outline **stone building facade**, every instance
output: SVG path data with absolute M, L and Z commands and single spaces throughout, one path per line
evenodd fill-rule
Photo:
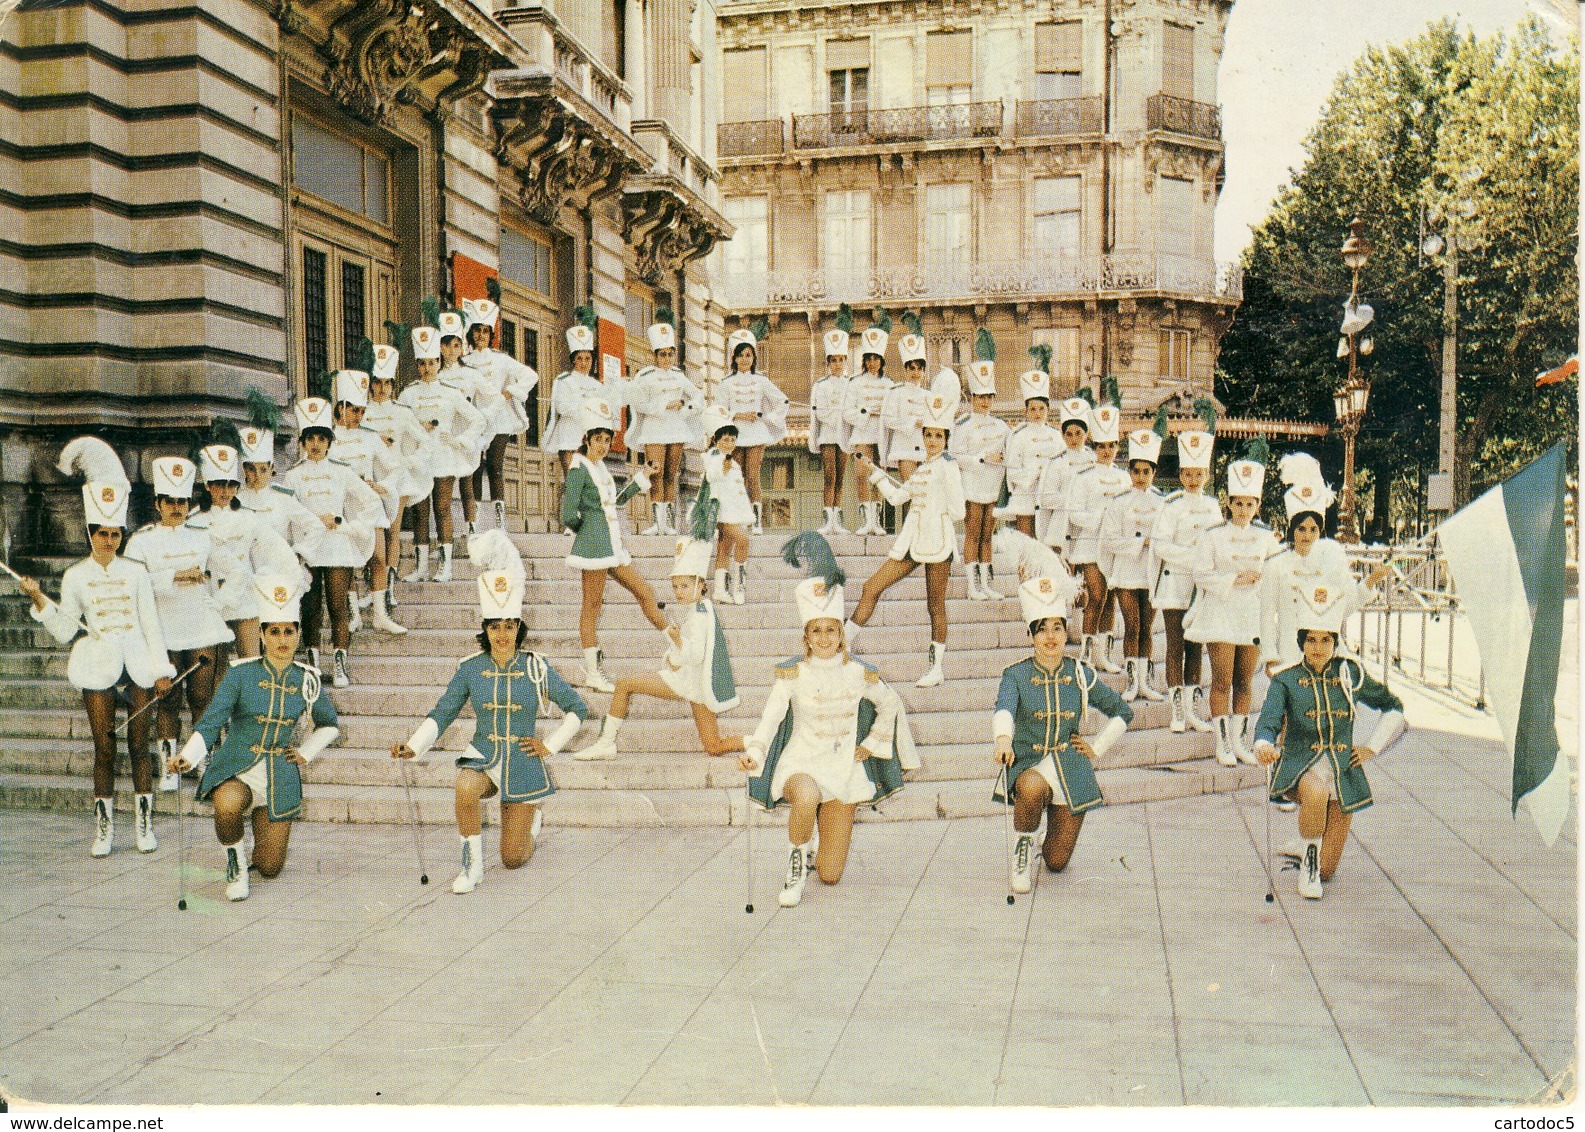
M 702 258 L 732 230 L 721 214 L 714 153 L 719 95 L 712 0 L 415 0 L 218 0 L 155 7 L 129 0 L 24 0 L 0 26 L 0 377 L 0 509 L 7 543 L 26 553 L 66 552 L 82 546 L 75 493 L 51 468 L 63 438 L 94 430 L 121 450 L 135 485 L 146 483 L 150 457 L 180 450 L 217 415 L 240 416 L 247 386 L 258 386 L 282 403 L 303 393 L 310 374 L 343 366 L 362 336 L 386 342 L 385 322 L 417 323 L 422 297 L 481 297 L 492 274 L 503 287 L 502 346 L 541 372 L 540 420 L 549 379 L 567 364 L 562 333 L 579 303 L 596 307 L 604 371 L 647 361 L 643 330 L 657 304 L 676 310 L 686 366 L 697 375 L 721 360 L 722 318 L 710 301 Z M 529 437 L 510 452 L 517 509 L 532 521 L 555 507 L 555 482 Z

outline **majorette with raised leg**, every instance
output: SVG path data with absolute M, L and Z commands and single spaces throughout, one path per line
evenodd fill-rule
M 1180 734 L 1191 727 L 1198 732 L 1213 731 L 1202 688 L 1202 644 L 1185 638 L 1184 619 L 1194 593 L 1193 571 L 1200 555 L 1203 532 L 1223 522 L 1222 509 L 1214 495 L 1205 494 L 1214 447 L 1215 409 L 1207 399 L 1198 399 L 1194 406 L 1207 428 L 1186 430 L 1176 435 L 1180 489 L 1165 497 L 1150 539 L 1158 563 L 1151 602 L 1162 612 L 1166 653 L 1165 664 L 1172 714 L 1169 731 Z
M 583 442 L 582 420 L 584 403 L 592 398 L 600 398 L 618 413 L 624 401 L 624 388 L 605 386 L 596 365 L 598 318 L 591 306 L 580 306 L 573 311 L 577 322 L 566 330 L 565 338 L 569 355 L 569 368 L 558 374 L 550 389 L 551 400 L 542 445 L 544 452 L 557 454 L 564 471 L 570 467 Z
M 758 370 L 758 346 L 768 333 L 768 323 L 760 318 L 751 327 L 734 331 L 728 338 L 729 373 L 713 388 L 712 403 L 726 408 L 739 433 L 735 458 L 742 469 L 746 488 L 754 510 L 753 534 L 763 533 L 763 506 L 761 496 L 760 469 L 766 447 L 777 443 L 785 436 L 789 399 L 769 378 Z
M 650 495 L 653 523 L 643 534 L 675 536 L 678 532 L 678 489 L 686 445 L 698 445 L 700 437 L 699 411 L 704 407 L 703 393 L 677 365 L 677 334 L 670 308 L 658 308 L 646 334 L 655 362 L 636 371 L 627 392 L 633 415 L 626 436 L 627 446 L 643 452 L 648 462 L 657 469 L 657 478 L 651 485 Z
M 130 486 L 118 456 L 105 442 L 94 437 L 78 437 L 64 446 L 58 466 L 63 476 L 84 475 L 82 491 L 84 518 L 91 554 L 65 570 L 58 604 L 44 595 L 35 579 L 16 576 L 22 592 L 31 600 L 31 616 L 63 644 L 75 639 L 67 666 L 68 681 L 81 692 L 92 735 L 95 837 L 90 854 L 95 857 L 109 856 L 113 845 L 116 744 L 114 722 L 118 684 L 126 688 L 129 720 L 127 746 L 134 777 L 137 846 L 143 853 L 158 848 L 152 827 L 154 764 L 148 750 L 151 697 L 167 695 L 177 674 L 167 655 L 150 577 L 143 565 L 118 556 L 126 522 Z
M 1151 676 L 1155 612 L 1149 596 L 1157 568 L 1151 536 L 1164 499 L 1153 485 L 1161 447 L 1168 426 L 1164 407 L 1159 413 L 1153 429 L 1135 429 L 1128 434 L 1128 473 L 1131 489 L 1108 504 L 1101 520 L 1100 565 L 1109 590 L 1115 595 L 1124 625 L 1123 641 L 1127 681 L 1125 700 L 1163 701 L 1166 697 L 1153 686 Z
M 867 624 L 882 593 L 924 564 L 931 631 L 928 664 L 916 687 L 933 687 L 943 682 L 948 629 L 946 593 L 957 545 L 956 523 L 962 521 L 966 508 L 960 467 L 945 452 L 959 406 L 956 376 L 951 374 L 952 394 L 932 391 L 924 406 L 923 440 L 925 459 L 901 486 L 863 456 L 857 457 L 857 467 L 897 509 L 908 503 L 908 513 L 887 558 L 866 583 L 846 631 L 848 649 L 855 649 L 859 628 Z
M 1060 401 L 1049 415 L 1057 422 L 1063 447 L 1046 462 L 1036 493 L 1038 512 L 1036 530 L 1041 541 L 1065 555 L 1067 551 L 1069 490 L 1076 475 L 1095 464 L 1095 451 L 1088 444 L 1094 406 L 1091 402 L 1089 389 L 1085 386 L 1073 397 Z
M 878 465 L 882 463 L 881 451 L 885 436 L 885 427 L 882 416 L 886 399 L 893 383 L 885 375 L 885 356 L 889 338 L 890 320 L 882 312 L 880 321 L 860 334 L 860 371 L 848 380 L 842 417 L 847 428 L 847 452 L 855 459 L 862 455 Z M 861 535 L 883 535 L 887 533 L 881 521 L 880 506 L 874 487 L 861 475 L 855 485 L 861 521 L 853 533 Z
M 361 608 L 369 607 L 372 627 L 398 636 L 407 630 L 388 617 L 385 591 L 389 583 L 387 552 L 390 528 L 397 513 L 407 473 L 395 448 L 387 445 L 382 435 L 365 422 L 371 379 L 366 371 L 345 369 L 334 374 L 334 440 L 335 460 L 350 467 L 381 502 L 381 513 L 375 524 L 373 550 L 367 565 L 370 575 L 370 597 L 364 601 L 356 593 L 362 569 L 355 569 L 349 593 L 352 633 L 362 627 Z M 373 344 L 364 338 L 365 360 L 372 368 L 375 362 Z
M 1037 493 L 1048 460 L 1061 449 L 1061 435 L 1047 423 L 1050 401 L 1050 374 L 1042 367 L 1024 372 L 1019 379 L 1019 387 L 1024 406 L 1024 423 L 1012 430 L 1006 447 L 1006 502 L 994 512 L 997 518 L 1009 520 L 1017 530 L 1032 537 L 1036 536 Z M 1048 357 L 1048 348 L 1037 347 L 1030 352 L 1037 356 L 1037 367 Z
M 1092 766 L 1113 747 L 1133 718 L 1132 709 L 1087 663 L 1066 655 L 1068 610 L 1078 587 L 1075 579 L 1064 575 L 1032 577 L 1019 587 L 1020 612 L 1033 643 L 1033 655 L 1003 670 L 991 725 L 996 759 L 1003 770 L 992 800 L 1012 804 L 1015 833 L 1009 883 L 1014 893 L 1028 893 L 1032 887 L 1034 845 L 1043 811 L 1048 823 L 1041 854 L 1052 873 L 1066 868 L 1087 812 L 1104 801 Z M 1091 705 L 1109 719 L 1092 741 L 1078 734 Z
M 738 426 L 732 422 L 725 407 L 709 404 L 702 413 L 703 429 L 707 445 L 702 458 L 703 482 L 708 486 L 717 538 L 714 568 L 714 600 L 719 603 L 745 604 L 747 589 L 747 560 L 750 547 L 749 531 L 753 523 L 754 513 L 744 484 L 741 466 L 733 458 L 738 439 Z
M 493 277 L 486 283 L 492 297 L 484 299 L 463 299 L 461 304 L 468 350 L 461 364 L 475 374 L 475 406 L 486 419 L 483 458 L 473 474 L 472 490 L 475 500 L 483 501 L 486 476 L 496 528 L 505 529 L 507 521 L 505 498 L 505 452 L 510 441 L 530 427 L 525 403 L 539 383 L 538 372 L 493 346 L 499 315 L 499 283 Z
M 794 596 L 803 630 L 803 655 L 780 663 L 757 729 L 745 741 L 739 765 L 749 773 L 749 803 L 769 811 L 784 803 L 791 807 L 788 824 L 789 864 L 779 900 L 783 908 L 799 904 L 811 866 L 825 884 L 838 884 L 845 868 L 857 806 L 876 804 L 902 788 L 904 773 L 920 766 L 902 701 L 869 664 L 853 659 L 845 645 L 842 576 L 821 535 L 807 531 L 796 540 L 812 557 L 797 553 L 818 575 L 798 584 Z
M 1251 703 L 1251 683 L 1260 659 L 1261 607 L 1260 588 L 1266 561 L 1282 547 L 1270 529 L 1257 518 L 1263 490 L 1267 449 L 1262 437 L 1246 444 L 1244 457 L 1231 463 L 1227 470 L 1228 520 L 1204 532 L 1194 572 L 1195 594 L 1183 621 L 1186 639 L 1204 644 L 1210 660 L 1212 683 L 1210 697 L 1217 759 L 1224 767 L 1257 761 L 1245 744 L 1244 732 Z
M 995 589 L 992 579 L 994 512 L 1005 484 L 1005 459 L 1011 428 L 992 414 L 996 393 L 995 363 L 993 357 L 975 360 L 966 367 L 970 412 L 956 421 L 949 443 L 949 453 L 960 466 L 965 498 L 964 554 L 968 596 L 973 600 L 996 600 L 1009 596 Z
M 1111 596 L 1101 564 L 1100 535 L 1101 518 L 1111 501 L 1127 493 L 1131 487 L 1128 473 L 1115 463 L 1120 445 L 1121 416 L 1115 379 L 1108 379 L 1110 400 L 1092 409 L 1090 434 L 1096 463 L 1074 474 L 1069 482 L 1064 510 L 1067 530 L 1064 558 L 1074 571 L 1082 575 L 1087 591 L 1079 656 L 1103 672 L 1115 675 L 1123 670 L 1112 659 L 1114 644 L 1115 599 Z
M 1406 730 L 1401 700 L 1366 673 L 1361 662 L 1336 655 L 1342 627 L 1354 604 L 1351 589 L 1336 590 L 1322 581 L 1301 592 L 1295 639 L 1303 660 L 1274 674 L 1255 729 L 1254 752 L 1261 764 L 1275 764 L 1269 783 L 1271 801 L 1297 801 L 1301 843 L 1297 891 L 1305 898 L 1319 899 L 1341 859 L 1353 813 L 1372 805 L 1371 791 L 1362 764 L 1384 752 Z M 1355 742 L 1356 705 L 1363 704 L 1381 713 L 1370 738 L 1362 745 Z
M 664 634 L 669 625 L 656 602 L 652 588 L 632 564 L 632 558 L 623 543 L 619 510 L 635 495 L 648 490 L 651 472 L 637 468 L 628 484 L 619 490 L 605 462 L 616 427 L 614 408 L 602 398 L 591 398 L 582 408 L 583 441 L 568 470 L 560 514 L 563 525 L 575 535 L 565 562 L 580 571 L 582 597 L 579 628 L 584 660 L 584 686 L 598 692 L 612 692 L 616 688 L 603 671 L 597 632 L 606 581 L 612 577 L 635 597 L 649 622 Z
M 849 348 L 852 320 L 852 310 L 844 302 L 839 308 L 832 329 L 823 334 L 822 343 L 826 372 L 811 385 L 808 450 L 822 460 L 824 523 L 819 531 L 825 535 L 851 533 L 843 526 L 841 510 L 848 428 L 844 416 L 848 384 Z
M 628 716 L 632 696 L 642 695 L 689 704 L 706 755 L 717 756 L 744 749 L 741 736 L 721 737 L 717 714 L 733 709 L 739 701 L 724 633 L 707 590 L 712 548 L 708 540 L 713 531 L 713 506 L 706 498 L 703 511 L 696 501 L 692 537 L 678 543 L 670 578 L 676 608 L 687 611 L 682 625 L 670 629 L 671 644 L 662 657 L 662 668 L 652 675 L 620 677 L 598 739 L 572 756 L 581 761 L 614 759 L 618 754 L 617 738 Z
M 350 466 L 328 457 L 334 440 L 331 403 L 321 397 L 308 397 L 297 402 L 293 409 L 299 430 L 301 461 L 285 473 L 283 479 L 318 522 L 296 547 L 313 578 L 302 607 L 302 639 L 312 667 L 318 669 L 319 649 L 325 607 L 329 609 L 333 650 L 333 686 L 346 687 L 351 682 L 346 658 L 351 638 L 350 586 L 353 572 L 369 561 L 377 534 L 386 518 L 382 502 Z
M 204 770 L 195 797 L 213 803 L 215 834 L 225 852 L 226 896 L 234 902 L 248 898 L 250 854 L 245 845 L 246 824 L 250 816 L 255 839 L 250 861 L 266 879 L 279 875 L 286 861 L 292 822 L 301 815 L 303 803 L 301 772 L 340 735 L 336 711 L 328 695 L 323 692 L 317 668 L 294 660 L 298 645 L 300 613 L 297 575 L 259 575 L 252 580 L 260 616 L 263 656 L 231 666 L 183 749 L 170 760 L 169 771 Z M 293 745 L 293 731 L 306 712 L 314 728 L 301 743 Z
M 518 869 L 533 855 L 542 823 L 540 804 L 556 791 L 543 759 L 561 750 L 578 730 L 589 711 L 581 697 L 540 655 L 522 647 L 527 630 L 522 618 L 524 573 L 520 557 L 508 547 L 507 570 L 487 570 L 476 578 L 481 619 L 480 651 L 462 660 L 440 700 L 407 740 L 392 745 L 391 757 L 401 759 L 423 758 L 469 702 L 477 719 L 469 750 L 456 758 L 455 809 L 461 846 L 461 870 L 451 886 L 454 893 L 470 893 L 482 882 L 485 870 L 482 837 L 481 801 L 499 795 L 501 807 L 500 861 L 505 869 Z M 536 724 L 552 702 L 565 714 L 556 729 L 543 741 L 536 736 Z
M 401 553 L 401 534 L 407 509 L 416 499 L 427 498 L 433 485 L 431 475 L 417 466 L 426 449 L 426 432 L 412 409 L 396 400 L 395 383 L 400 357 L 397 347 L 382 344 L 374 346 L 374 361 L 370 375 L 369 400 L 362 423 L 378 434 L 396 462 L 397 472 L 388 482 L 395 497 L 384 499 L 390 523 L 384 534 L 386 570 L 382 592 L 387 616 L 397 607 L 395 584 Z M 394 327 L 404 336 L 410 336 L 411 328 Z

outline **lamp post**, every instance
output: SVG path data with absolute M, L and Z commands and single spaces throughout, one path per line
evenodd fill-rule
M 1334 394 L 1334 409 L 1343 433 L 1345 445 L 1343 484 L 1339 515 L 1339 539 L 1346 544 L 1359 543 L 1355 481 L 1355 460 L 1357 439 L 1369 399 L 1369 384 L 1359 373 L 1359 357 L 1370 353 L 1373 347 L 1372 339 L 1360 336 L 1370 325 L 1374 313 L 1371 307 L 1358 301 L 1359 276 L 1369 257 L 1371 247 L 1362 235 L 1363 222 L 1357 216 L 1350 224 L 1350 234 L 1340 250 L 1343 261 L 1352 273 L 1351 292 L 1345 305 L 1338 355 L 1348 359 L 1348 371 L 1344 383 Z

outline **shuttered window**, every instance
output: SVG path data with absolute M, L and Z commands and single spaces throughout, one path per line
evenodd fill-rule
M 761 47 L 749 49 L 723 51 L 723 92 L 722 121 L 729 122 L 761 121 L 769 118 L 767 87 L 769 75 L 766 48 Z
M 1035 71 L 1040 72 L 1065 72 L 1082 70 L 1082 25 L 1080 21 L 1066 21 L 1035 25 Z
M 1169 95 L 1190 100 L 1195 99 L 1194 56 L 1194 33 L 1191 27 L 1166 22 L 1163 27 L 1162 72 L 1161 91 Z
M 972 33 L 968 31 L 954 32 L 936 32 L 927 34 L 926 87 L 973 87 Z
M 1075 256 L 1079 253 L 1081 233 L 1081 179 L 1076 176 L 1037 179 L 1034 183 L 1034 252 L 1038 257 Z
M 1158 213 L 1158 250 L 1162 253 L 1181 256 L 1192 256 L 1194 243 L 1195 187 L 1192 180 L 1164 176 L 1159 178 L 1155 194 Z
M 926 239 L 929 262 L 938 267 L 966 265 L 970 260 L 972 235 L 972 186 L 966 183 L 930 184 L 926 190 Z
M 869 37 L 848 39 L 828 40 L 826 44 L 826 66 L 828 71 L 860 69 L 868 69 L 871 64 L 871 49 Z

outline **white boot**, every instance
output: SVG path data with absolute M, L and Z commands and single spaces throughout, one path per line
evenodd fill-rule
M 1229 716 L 1216 716 L 1211 721 L 1214 727 L 1216 736 L 1216 744 L 1215 755 L 1219 764 L 1225 767 L 1232 767 L 1237 765 L 1238 761 L 1236 753 L 1232 745 L 1229 725 L 1231 721 Z
M 728 587 L 728 570 L 723 568 L 715 570 L 714 574 L 715 580 L 715 587 L 713 595 L 714 602 L 718 604 L 732 604 L 732 596 Z
M 980 601 L 987 600 L 988 596 L 979 587 L 980 562 L 967 562 L 965 566 L 965 574 L 967 582 L 966 596 L 971 600 Z
M 668 535 L 676 536 L 680 534 L 679 523 L 678 506 L 675 501 L 668 501 L 665 505 L 666 509 L 665 513 L 666 531 Z
M 376 629 L 392 635 L 401 635 L 407 633 L 407 628 L 391 619 L 386 609 L 386 603 L 382 600 L 378 600 L 371 606 L 370 617 L 370 623 Z M 378 591 L 376 596 L 383 598 L 384 591 Z
M 348 627 L 349 632 L 356 633 L 362 628 L 363 622 L 358 599 L 355 593 L 349 593 L 350 617 Z
M 651 503 L 653 523 L 639 533 L 645 535 L 662 535 L 666 533 L 665 514 L 665 502 L 656 501 Z
M 875 501 L 870 504 L 870 534 L 878 536 L 885 536 L 887 532 L 881 519 L 882 505 L 881 501 Z
M 226 854 L 226 897 L 232 901 L 241 901 L 247 899 L 250 893 L 248 853 L 243 842 L 241 841 L 233 845 L 222 846 Z
M 94 802 L 94 811 L 96 827 L 96 835 L 91 847 L 91 857 L 100 858 L 110 855 L 112 848 L 114 828 L 113 798 L 105 798 L 95 797 Z
M 1093 660 L 1094 646 L 1094 636 L 1087 634 L 1081 634 L 1078 655 L 1077 659 L 1081 662 L 1096 667 Z
M 573 758 L 579 761 L 598 761 L 614 759 L 618 753 L 616 739 L 624 722 L 622 718 L 608 714 L 603 721 L 600 735 L 593 743 L 574 753 Z
M 537 842 L 540 836 L 543 826 L 544 811 L 542 806 L 536 806 L 531 825 L 530 836 L 531 840 Z
M 388 612 L 394 612 L 399 603 L 395 593 L 395 584 L 398 579 L 395 565 L 386 567 L 386 587 L 384 591 L 385 602 Z
M 476 520 L 467 520 L 465 523 L 465 538 L 471 538 L 477 534 L 477 527 Z
M 1259 760 L 1245 744 L 1245 733 L 1248 727 L 1249 718 L 1247 714 L 1232 716 L 1229 731 L 1230 742 L 1239 761 L 1249 765 L 1259 765 Z
M 844 535 L 852 533 L 842 523 L 841 505 L 831 509 L 831 525 L 833 534 Z
M 929 667 L 916 683 L 916 687 L 924 688 L 938 686 L 944 681 L 943 662 L 947 647 L 945 643 L 931 642 L 928 649 Z
M 344 688 L 350 686 L 350 679 L 348 674 L 346 649 L 336 648 L 333 653 L 333 688 Z
M 834 534 L 834 525 L 833 508 L 824 506 L 823 510 L 825 521 L 819 529 L 817 533 L 827 536 Z
M 1034 835 L 1020 832 L 1015 843 L 1013 860 L 1011 866 L 1010 886 L 1013 892 L 1021 894 L 1029 893 L 1032 888 L 1032 878 Z
M 1319 869 L 1320 838 L 1307 839 L 1303 843 L 1303 855 L 1300 862 L 1297 889 L 1299 894 L 1306 899 L 1322 899 L 1323 887 Z
M 993 583 L 993 562 L 986 561 L 981 563 L 981 588 L 988 600 L 1002 600 L 1009 596 L 996 589 Z
M 602 655 L 598 647 L 584 649 L 584 685 L 594 691 L 608 693 L 615 692 L 615 686 L 606 676 L 601 669 Z
M 1185 701 L 1187 697 L 1187 688 L 1180 686 L 1175 686 L 1168 690 L 1172 713 L 1169 731 L 1174 734 L 1184 734 L 1187 728 Z
M 800 903 L 807 874 L 805 849 L 804 845 L 794 845 L 790 851 L 787 875 L 779 899 L 780 906 L 786 908 L 795 907 Z
M 474 891 L 482 882 L 484 875 L 484 867 L 482 849 L 482 834 L 468 836 L 460 836 L 462 869 L 452 883 L 452 891 L 457 894 L 465 894 Z
M 760 502 L 754 502 L 752 506 L 754 518 L 750 531 L 751 534 L 763 534 L 763 504 Z
M 429 545 L 419 545 L 415 547 L 416 563 L 414 570 L 410 573 L 401 576 L 401 581 L 409 583 L 418 583 L 426 580 L 429 554 Z
M 1296 837 L 1284 843 L 1275 850 L 1276 856 L 1289 858 L 1295 861 L 1302 862 L 1305 848 L 1305 839 Z
M 1148 659 L 1140 658 L 1138 662 L 1139 676 L 1138 695 L 1147 702 L 1163 702 L 1166 697 L 1153 686 L 1151 679 L 1152 664 Z
M 1111 659 L 1115 649 L 1115 637 L 1113 633 L 1098 634 L 1095 639 L 1093 665 L 1097 670 L 1110 674 L 1119 674 L 1124 671 Z
M 504 500 L 497 499 L 492 502 L 492 507 L 494 512 L 496 527 L 504 532 L 507 528 L 507 515 Z
M 157 741 L 156 746 L 160 776 L 158 788 L 161 792 L 172 792 L 178 790 L 180 785 L 180 774 L 169 769 L 170 760 L 174 758 L 177 750 L 176 741 L 172 739 L 162 739 Z
M 439 556 L 440 564 L 432 580 L 438 583 L 450 582 L 452 578 L 452 562 L 453 546 L 448 543 L 439 546 Z
M 857 653 L 857 642 L 862 628 L 849 618 L 844 624 L 844 637 L 847 650 L 850 654 Z
M 319 672 L 323 672 L 321 661 L 320 649 L 317 647 L 309 647 L 307 650 L 309 665 Z
M 159 846 L 152 828 L 153 800 L 155 796 L 151 793 L 146 794 L 137 794 L 135 798 L 136 830 L 136 846 L 141 853 L 153 853 Z
M 1186 718 L 1189 725 L 1196 731 L 1202 733 L 1209 733 L 1214 729 L 1209 716 L 1201 713 L 1201 709 L 1205 696 L 1203 688 L 1199 685 L 1195 685 L 1187 687 L 1186 710 Z
M 746 563 L 739 563 L 736 567 L 736 584 L 733 594 L 733 604 L 742 605 L 746 604 L 747 580 L 747 572 Z
M 1126 681 L 1125 687 L 1121 694 L 1122 699 L 1129 702 L 1133 702 L 1139 698 L 1139 669 L 1137 658 L 1125 657 Z

